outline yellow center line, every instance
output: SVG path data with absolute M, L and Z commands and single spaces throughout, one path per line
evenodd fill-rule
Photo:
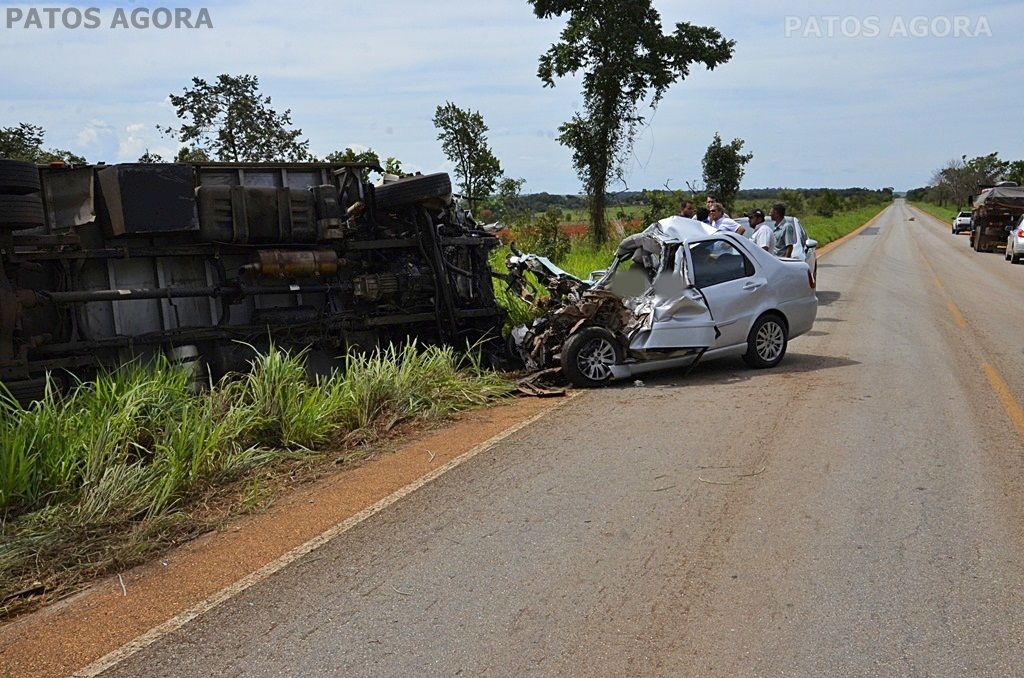
M 982 362 L 981 367 L 991 387 L 996 394 L 1003 408 L 1020 438 L 1024 440 L 1024 410 L 1016 399 L 1008 385 L 993 366 L 986 362 Z M 958 307 L 953 301 L 938 276 L 934 268 L 921 247 L 914 241 L 918 253 L 931 274 L 933 283 L 942 293 L 946 300 L 947 308 L 957 326 L 963 329 L 967 328 L 968 324 L 964 316 Z
M 1016 400 L 1009 387 L 993 366 L 987 363 L 983 363 L 982 368 L 992 388 L 996 393 L 1002 406 L 1020 437 L 1024 439 L 1024 410 Z
M 933 283 L 942 293 L 946 301 L 947 308 L 956 325 L 961 328 L 966 328 L 968 324 L 965 317 L 959 308 L 952 299 L 929 261 L 920 246 L 915 241 L 915 246 L 920 257 L 931 274 Z
M 951 300 L 947 300 L 947 307 L 956 324 L 961 328 L 967 328 L 967 322 L 960 310 Z

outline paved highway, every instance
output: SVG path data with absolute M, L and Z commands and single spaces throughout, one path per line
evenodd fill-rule
M 677 372 L 586 394 L 271 577 L 143 650 L 107 673 L 114 676 L 509 675 L 1020 675 L 1024 651 L 1024 413 L 1024 267 L 968 250 L 967 237 L 897 201 L 874 224 L 820 261 L 820 312 L 814 333 L 794 341 L 780 368 L 750 372 L 737 359 L 705 364 L 688 377 Z

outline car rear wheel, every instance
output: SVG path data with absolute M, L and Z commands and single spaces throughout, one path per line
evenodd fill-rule
M 612 380 L 611 367 L 621 361 L 621 349 L 614 335 L 607 329 L 596 327 L 586 327 L 570 336 L 563 346 L 561 356 L 562 371 L 568 380 L 577 387 L 590 388 L 604 386 Z
M 767 314 L 760 317 L 754 324 L 748 336 L 748 348 L 743 358 L 747 365 L 755 369 L 772 368 L 779 364 L 785 355 L 788 344 L 788 331 L 785 323 L 780 316 L 773 314 Z
M 1022 255 L 1018 254 L 1013 254 L 1010 256 L 1010 260 L 1012 264 L 1020 264 L 1022 259 Z

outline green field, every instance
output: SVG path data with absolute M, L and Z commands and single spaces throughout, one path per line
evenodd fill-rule
M 845 235 L 869 220 L 889 203 L 876 203 L 851 210 L 839 212 L 830 217 L 813 214 L 797 216 L 810 237 L 818 241 L 822 246 Z M 593 269 L 588 267 L 605 255 L 598 256 L 586 242 L 581 239 L 580 245 L 576 246 L 565 262 L 559 262 L 560 266 L 578 275 L 577 266 L 586 273 Z M 619 208 L 607 208 L 606 213 L 607 219 L 611 222 L 621 210 L 631 218 L 640 218 L 647 208 L 643 206 L 628 206 Z M 739 215 L 758 206 L 767 211 L 766 201 L 738 201 L 734 212 Z M 578 210 L 564 212 L 564 220 L 566 224 L 586 223 L 587 217 L 584 212 Z M 946 220 L 950 220 L 956 211 L 950 208 L 949 216 L 932 210 L 943 210 L 947 209 L 931 205 L 917 204 L 921 208 Z M 607 259 L 595 268 L 604 268 L 615 246 L 609 246 Z

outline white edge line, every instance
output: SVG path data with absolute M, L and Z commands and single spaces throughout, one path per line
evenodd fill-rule
M 278 558 L 221 590 L 167 621 L 155 627 L 88 665 L 71 674 L 73 678 L 92 678 L 110 669 L 195 619 L 208 612 L 305 556 L 417 490 L 571 401 L 581 392 L 569 392 L 559 403 L 520 422 L 472 448 L 416 480 L 284 554 Z

